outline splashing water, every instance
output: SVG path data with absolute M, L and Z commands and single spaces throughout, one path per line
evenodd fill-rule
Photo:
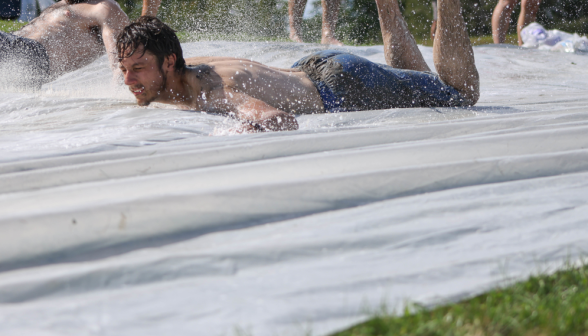
M 227 133 L 236 122 L 226 116 L 181 110 L 162 104 L 139 108 L 126 88 L 113 85 L 105 58 L 51 82 L 35 93 L 0 90 L 0 335 L 233 335 L 240 330 L 258 336 L 313 334 L 324 335 L 359 321 L 383 305 L 400 309 L 407 300 L 430 305 L 477 294 L 506 279 L 524 277 L 541 266 L 579 256 L 588 242 L 586 195 L 588 188 L 588 56 L 545 52 L 538 50 L 486 46 L 473 48 L 481 78 L 481 100 L 475 107 L 399 109 L 296 116 L 301 130 L 233 136 L 208 136 Z M 205 42 L 184 44 L 185 57 L 217 55 L 250 58 L 272 66 L 287 67 L 306 54 L 326 47 L 312 44 Z M 341 48 L 378 62 L 384 62 L 382 46 Z M 432 68 L 432 48 L 421 47 L 426 60 Z
M 223 116 L 180 110 L 170 105 L 154 104 L 148 108 L 137 107 L 132 96 L 125 87 L 114 85 L 105 55 L 99 60 L 84 68 L 65 75 L 43 86 L 42 90 L 36 93 L 1 91 L 0 116 L 0 126 L 3 130 L 0 140 L 1 161 L 9 161 L 18 157 L 43 156 L 73 152 L 89 152 L 111 148 L 147 145 L 211 135 L 215 129 L 221 131 L 233 127 L 237 121 Z M 348 127 L 376 126 L 391 123 L 431 122 L 493 113 L 494 107 L 487 110 L 477 107 L 472 109 L 451 110 L 447 113 L 438 113 L 430 109 L 394 110 L 384 113 L 359 112 L 328 115 L 299 116 L 301 131 L 315 131 L 332 130 Z M 184 43 L 185 57 L 218 55 L 248 58 L 273 66 L 288 67 L 301 57 L 326 47 L 311 44 L 215 42 Z M 495 73 L 497 79 L 487 78 L 486 83 L 497 84 L 493 86 L 485 85 L 479 105 L 484 105 L 485 97 L 499 98 L 504 103 L 512 93 L 503 90 L 504 78 L 511 80 L 517 76 L 520 81 L 517 87 L 525 92 L 547 91 L 543 84 L 532 82 L 542 79 L 573 81 L 573 74 L 546 73 L 540 66 L 527 68 L 512 63 L 512 69 L 504 67 L 504 58 L 500 55 L 490 56 L 482 55 L 480 72 Z M 340 49 L 352 52 L 376 62 L 385 63 L 382 46 L 372 47 L 345 47 Z M 422 47 L 422 51 L 430 66 L 432 62 L 431 49 Z M 522 97 L 516 97 L 520 102 L 527 94 L 523 92 Z M 551 84 L 557 91 L 560 86 Z M 533 55 L 537 58 L 541 61 L 541 55 Z

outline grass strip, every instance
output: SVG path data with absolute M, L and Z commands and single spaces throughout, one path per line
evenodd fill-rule
M 361 324 L 335 334 L 332 336 L 385 336 L 389 335 L 450 336 L 468 335 L 475 336 L 507 336 L 511 335 L 534 336 L 565 335 L 584 336 L 588 335 L 588 265 L 576 268 L 566 263 L 563 269 L 553 274 L 532 276 L 526 281 L 517 283 L 501 289 L 497 289 L 462 302 L 446 305 L 430 310 L 420 306 L 405 310 L 402 316 L 377 316 Z
M 472 46 L 491 44 L 493 44 L 493 39 L 491 35 L 486 36 L 471 36 L 470 39 Z M 516 34 L 508 34 L 505 40 L 505 44 L 518 45 L 518 38 Z M 416 39 L 417 44 L 427 46 L 433 46 L 433 40 L 429 38 L 424 39 Z
M 291 42 L 287 37 L 267 37 L 244 34 L 234 35 L 207 33 L 180 31 L 177 34 L 181 42 L 213 41 L 217 40 L 234 41 L 263 42 Z M 10 33 L 19 29 L 27 23 L 14 20 L 4 20 L 0 19 L 0 31 Z M 492 36 L 476 36 L 470 38 L 472 45 L 492 44 Z M 517 36 L 512 34 L 507 36 L 506 43 L 511 44 L 517 44 Z M 430 39 L 417 40 L 418 44 L 426 46 L 432 46 L 434 42 Z M 344 41 L 348 43 L 350 41 Z
M 180 31 L 176 33 L 182 43 L 188 42 L 211 41 L 227 41 L 250 42 L 292 42 L 288 37 L 275 37 L 257 36 L 245 33 L 232 35 L 219 33 L 209 33 Z M 489 44 L 493 44 L 492 36 L 472 36 L 470 39 L 472 46 Z M 518 45 L 517 34 L 508 34 L 505 43 L 514 45 Z M 429 38 L 424 39 L 416 39 L 417 44 L 432 47 L 434 42 Z M 377 45 L 375 44 L 355 44 L 347 40 L 343 40 L 345 45 L 368 46 Z M 319 43 L 319 41 L 314 41 L 315 43 Z
M 14 20 L 1 20 L 0 18 L 0 31 L 10 33 L 19 29 L 24 26 L 27 22 L 21 22 Z

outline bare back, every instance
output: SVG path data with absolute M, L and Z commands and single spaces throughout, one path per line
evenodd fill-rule
M 69 5 L 62 0 L 43 11 L 40 16 L 14 34 L 35 40 L 45 46 L 49 59 L 51 75 L 55 77 L 67 72 L 73 71 L 92 62 L 107 50 L 109 54 L 109 58 L 112 65 L 116 64 L 115 49 L 115 37 L 129 21 L 127 16 L 113 0 L 90 0 L 85 2 Z
M 250 60 L 225 57 L 197 57 L 185 59 L 190 71 L 199 78 L 203 92 L 211 97 L 208 101 L 207 106 L 199 106 L 202 108 L 215 109 L 214 103 L 226 98 L 226 88 L 242 93 L 264 102 L 282 111 L 293 113 L 311 113 L 324 112 L 324 106 L 315 85 L 304 72 L 298 69 L 284 69 L 272 67 Z M 208 70 L 208 74 L 202 75 L 204 67 Z

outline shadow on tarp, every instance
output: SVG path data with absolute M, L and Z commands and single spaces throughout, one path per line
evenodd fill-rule
M 523 112 L 522 110 L 509 106 L 471 106 L 467 107 L 460 107 L 456 109 L 462 109 L 478 113 L 485 113 L 500 114 L 504 115 L 509 114 L 513 114 Z M 442 110 L 438 108 L 433 108 L 431 109 L 439 113 L 446 113 L 446 108 Z
M 233 223 L 225 225 L 213 225 L 203 228 L 172 232 L 160 235 L 118 243 L 93 249 L 88 249 L 87 246 L 81 248 L 85 251 L 80 252 L 80 247 L 73 247 L 50 253 L 38 257 L 17 261 L 0 263 L 0 273 L 21 269 L 64 263 L 77 263 L 82 262 L 95 261 L 124 254 L 137 250 L 147 248 L 156 248 L 171 244 L 177 243 L 213 233 L 227 231 L 243 229 L 267 224 L 282 221 L 304 217 L 310 215 L 316 214 L 316 211 L 307 211 L 309 212 L 284 215 L 277 215 L 263 218 L 256 220 L 246 220 L 240 223 Z M 25 291 L 23 295 L 15 295 L 9 296 L 3 295 L 0 299 L 0 303 L 17 303 L 24 302 L 47 295 L 46 291 L 41 293 Z M 147 279 L 143 282 L 150 283 L 151 279 Z
M 459 161 L 435 165 L 387 169 L 359 174 L 345 174 L 326 178 L 301 180 L 284 183 L 251 186 L 202 194 L 181 194 L 160 198 L 137 200 L 96 209 L 90 212 L 83 209 L 73 212 L 40 215 L 39 220 L 48 223 L 60 223 L 68 221 L 77 227 L 103 221 L 111 217 L 121 216 L 122 228 L 127 227 L 125 235 L 112 235 L 99 239 L 80 241 L 75 245 L 26 257 L 10 259 L 0 263 L 0 271 L 57 263 L 89 261 L 113 256 L 143 248 L 156 247 L 187 240 L 210 233 L 239 229 L 307 216 L 313 214 L 360 206 L 381 201 L 421 194 L 459 188 L 583 172 L 588 171 L 588 153 L 585 149 L 558 153 L 546 153 L 515 158 L 509 156 L 466 161 Z M 29 218 L 29 224 L 35 222 L 34 218 Z M 89 231 L 96 229 L 86 226 Z

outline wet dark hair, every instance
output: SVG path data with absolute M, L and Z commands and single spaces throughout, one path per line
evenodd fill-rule
M 173 54 L 176 55 L 175 69 L 182 72 L 185 68 L 185 63 L 181 46 L 174 30 L 155 17 L 147 16 L 141 16 L 136 21 L 125 27 L 117 37 L 116 46 L 119 61 L 132 56 L 141 46 L 143 54 L 148 51 L 156 56 L 160 69 L 166 56 Z

